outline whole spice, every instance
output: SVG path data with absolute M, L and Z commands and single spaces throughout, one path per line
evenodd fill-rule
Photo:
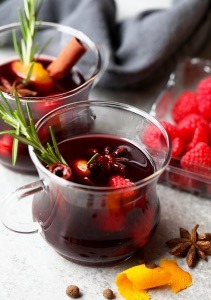
M 125 175 L 126 163 L 127 163 L 129 159 L 127 157 L 129 153 L 128 152 L 127 148 L 123 147 L 117 147 L 114 151 L 108 146 L 104 148 L 103 153 L 99 153 L 97 149 L 90 149 L 89 153 L 90 152 L 93 151 L 92 154 L 93 156 L 88 163 L 89 170 L 91 171 L 95 170 L 99 175 L 99 176 L 103 176 L 106 174 L 116 173 L 117 174 Z
M 145 264 L 146 268 L 153 269 L 157 267 L 157 265 L 153 262 L 148 262 L 146 263 Z
M 170 253 L 178 257 L 186 257 L 187 265 L 191 268 L 195 267 L 196 264 L 199 259 L 207 260 L 207 255 L 211 255 L 211 233 L 208 233 L 199 235 L 197 231 L 197 230 L 199 226 L 198 224 L 192 229 L 191 233 L 185 229 L 184 228 L 180 228 L 180 237 L 178 238 L 174 238 L 166 242 L 167 246 L 171 249 Z
M 18 79 L 14 80 L 11 84 L 6 78 L 2 77 L 0 79 L 0 90 L 7 93 L 12 95 L 15 89 L 19 96 L 26 97 L 33 97 L 37 95 L 37 92 L 30 89 L 30 88 L 29 84 Z
M 85 46 L 81 43 L 81 41 L 74 37 L 69 42 L 63 49 L 59 54 L 54 61 L 51 62 L 47 69 L 47 70 L 51 77 L 56 78 L 61 78 L 66 76 L 67 74 L 76 63 L 83 55 L 86 51 L 87 50 Z
M 72 176 L 72 172 L 71 168 L 67 165 L 63 163 L 58 162 L 58 163 L 51 164 L 48 169 L 49 169 L 50 172 L 58 176 L 59 177 L 64 178 L 62 179 L 70 180 Z
M 66 293 L 69 297 L 74 298 L 78 298 L 80 295 L 80 291 L 78 287 L 74 285 L 69 285 L 66 289 Z
M 115 297 L 115 296 L 112 290 L 108 288 L 106 288 L 103 292 L 103 296 L 107 299 L 114 299 Z

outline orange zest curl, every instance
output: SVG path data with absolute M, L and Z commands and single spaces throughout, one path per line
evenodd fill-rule
M 147 291 L 148 290 L 153 288 L 157 288 L 163 286 L 167 286 L 171 287 L 173 293 L 177 293 L 182 290 L 188 287 L 192 284 L 192 278 L 190 274 L 179 267 L 176 260 L 170 260 L 164 259 L 160 261 L 160 266 L 155 266 L 154 268 L 150 268 L 143 264 L 130 268 L 118 274 L 116 278 L 116 283 L 120 294 L 127 300 L 149 300 L 150 296 Z

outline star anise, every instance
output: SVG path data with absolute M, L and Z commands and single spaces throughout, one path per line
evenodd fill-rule
M 211 254 L 211 233 L 207 233 L 199 235 L 197 231 L 197 230 L 199 226 L 198 224 L 192 229 L 191 233 L 187 230 L 183 228 L 180 228 L 180 238 L 175 238 L 170 240 L 166 242 L 167 246 L 171 249 L 170 253 L 178 257 L 186 257 L 186 261 L 188 266 L 191 268 L 195 267 L 196 264 L 199 259 L 207 260 L 207 256 Z
M 0 79 L 0 90 L 9 94 L 13 94 L 13 93 L 15 89 L 18 94 L 18 95 L 24 97 L 28 97 L 32 96 L 32 97 L 37 95 L 37 92 L 30 89 L 29 84 L 21 81 L 22 80 L 18 79 L 14 80 L 11 84 L 6 78 L 2 77 Z
M 93 161 L 91 161 L 88 165 L 90 171 L 94 171 L 97 173 L 105 175 L 108 174 L 117 173 L 123 175 L 125 175 L 126 169 L 125 162 L 129 161 L 127 160 L 129 159 L 125 156 L 129 153 L 128 152 L 127 148 L 123 147 L 118 147 L 112 152 L 110 147 L 105 147 L 105 148 L 102 154 L 99 154 L 96 148 L 91 151 L 98 153 Z

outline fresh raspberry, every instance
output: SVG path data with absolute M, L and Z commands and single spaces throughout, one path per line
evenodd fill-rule
M 191 192 L 196 192 L 200 191 L 203 187 L 203 182 L 190 177 L 189 176 L 188 174 L 184 174 L 184 171 L 183 174 L 179 174 L 171 172 L 169 172 L 169 182 L 170 182 L 172 186 Z
M 173 124 L 169 122 L 165 121 L 160 121 L 161 124 L 165 129 L 172 143 L 172 156 L 174 157 L 178 157 L 181 153 L 183 149 L 183 141 L 176 126 Z M 158 128 L 154 126 L 150 126 L 148 131 L 145 134 L 145 143 L 149 146 L 153 148 L 153 149 L 160 150 L 162 146 L 162 135 Z
M 119 175 L 115 175 L 111 177 L 109 181 L 109 186 L 112 187 L 117 187 L 115 188 L 124 187 L 130 187 L 134 186 L 134 183 L 130 181 L 130 180 L 123 177 Z
M 200 113 L 203 117 L 205 119 L 209 121 L 211 121 L 211 77 L 207 77 L 209 78 L 205 78 L 200 81 L 197 87 L 196 93 L 196 97 L 198 105 L 198 108 Z
M 6 157 L 11 157 L 12 153 L 13 139 L 9 134 L 5 134 L 1 137 L 0 142 L 0 154 Z
M 5 135 L 1 136 L 0 142 L 1 146 L 4 145 L 5 147 L 9 147 L 12 148 L 13 141 L 13 137 L 8 134 L 3 134 Z
M 11 158 L 12 154 L 13 142 L 13 137 L 12 137 L 8 134 L 4 134 L 0 139 L 0 155 Z M 26 145 L 22 144 L 23 143 L 18 143 L 18 150 L 19 154 L 23 153 L 27 151 L 28 153 Z
M 150 126 L 146 128 L 146 130 L 143 135 L 143 139 L 145 144 L 149 147 L 153 149 L 160 150 L 162 147 L 162 142 L 160 138 L 161 136 L 160 130 L 154 125 L 150 125 Z
M 133 208 L 134 201 L 136 194 L 136 189 L 130 189 L 128 190 L 124 188 L 128 188 L 135 187 L 135 184 L 128 179 L 125 178 L 119 175 L 115 175 L 110 178 L 109 183 L 109 187 L 121 188 L 122 186 L 122 189 L 116 191 L 116 192 L 109 194 L 107 201 L 107 207 L 108 207 L 110 211 L 114 212 L 123 211 L 126 213 Z
M 211 149 L 206 143 L 200 142 L 194 148 L 187 152 L 186 153 L 181 159 L 181 166 L 185 169 L 189 171 L 193 172 L 210 177 L 211 177 Z
M 174 157 L 175 158 L 180 156 L 183 151 L 184 147 L 184 144 L 183 139 L 179 138 L 181 137 L 177 137 L 173 139 L 172 142 L 172 157 Z
M 167 132 L 172 143 L 172 157 L 179 157 L 182 152 L 184 147 L 184 143 L 182 137 L 181 139 L 180 134 L 177 128 L 174 124 L 172 124 L 169 122 L 165 121 L 161 121 L 161 123 Z
M 144 212 L 147 207 L 148 202 L 146 194 L 143 195 L 139 197 L 138 198 L 136 202 L 135 200 L 134 207 L 139 208 L 141 208 L 143 211 Z
M 179 135 L 177 127 L 173 124 L 169 122 L 165 121 L 161 121 L 160 123 L 161 123 L 167 132 L 169 136 L 169 137 L 172 141 L 174 138 L 178 137 L 178 133 Z
M 132 228 L 131 229 L 134 242 L 136 244 L 140 247 L 143 247 L 149 240 L 152 235 L 158 221 L 158 217 L 156 220 L 156 212 L 154 206 L 150 206 L 145 210 L 144 215 L 142 209 L 138 209 L 134 211 L 134 214 L 131 214 L 131 224 L 133 224 Z
M 192 140 L 187 146 L 186 149 L 186 151 L 188 151 L 195 147 L 198 143 L 202 142 L 209 143 L 209 128 L 207 124 L 201 124 L 195 129 L 194 134 Z
M 110 210 L 106 210 L 96 216 L 95 218 L 95 222 L 100 229 L 106 232 L 116 232 L 120 230 L 124 227 L 125 217 L 123 213 L 119 211 L 114 213 L 109 211 Z
M 210 121 L 208 125 L 209 137 L 209 144 L 211 147 L 211 123 Z
M 192 141 L 194 134 L 196 128 L 200 126 L 204 126 L 204 127 L 208 126 L 208 123 L 200 116 L 196 114 L 190 114 L 178 123 L 178 129 L 180 136 L 184 139 L 186 143 L 190 143 Z
M 173 108 L 172 109 L 172 116 L 173 120 L 177 123 L 179 122 L 187 116 L 187 115 L 195 113 L 197 114 L 199 112 L 198 109 L 198 104 L 196 100 L 196 96 L 195 92 L 191 91 L 186 91 L 179 95 L 179 96 L 174 104 Z

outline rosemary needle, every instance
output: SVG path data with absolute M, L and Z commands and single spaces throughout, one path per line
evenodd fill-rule
M 0 94 L 2 101 L 0 101 L 0 117 L 6 124 L 10 125 L 13 129 L 9 130 L 0 131 L 0 135 L 4 134 L 8 134 L 14 138 L 13 146 L 12 151 L 12 162 L 14 166 L 17 160 L 18 152 L 18 142 L 20 142 L 27 145 L 31 145 L 35 150 L 38 157 L 48 165 L 56 163 L 60 163 L 67 164 L 59 151 L 55 136 L 53 130 L 53 128 L 49 127 L 52 143 L 52 147 L 49 142 L 46 147 L 43 146 L 40 140 L 36 131 L 34 122 L 30 108 L 26 101 L 27 118 L 25 117 L 21 102 L 18 95 L 16 91 L 14 93 L 16 104 L 16 108 L 17 109 L 13 110 L 9 103 L 1 91 L 0 90 Z
M 34 61 L 34 56 L 38 48 L 38 44 L 33 42 L 36 34 L 36 25 L 35 25 L 38 13 L 40 9 L 41 5 L 43 1 L 41 1 L 37 6 L 36 0 L 24 0 L 24 10 L 19 10 L 19 18 L 21 30 L 22 37 L 19 43 L 16 35 L 16 31 L 13 31 L 13 40 L 14 48 L 16 52 L 19 57 L 20 61 L 27 65 Z

